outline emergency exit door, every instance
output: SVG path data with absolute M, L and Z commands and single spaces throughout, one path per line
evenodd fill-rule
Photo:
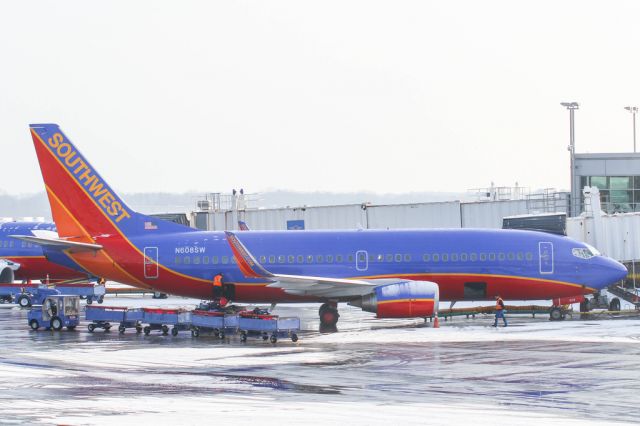
M 158 278 L 159 271 L 158 260 L 158 247 L 144 247 L 144 276 L 151 279 Z

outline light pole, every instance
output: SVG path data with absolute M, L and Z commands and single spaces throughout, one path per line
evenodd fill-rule
M 561 105 L 569 110 L 570 114 L 570 143 L 568 147 L 570 154 L 570 213 L 569 211 L 570 216 L 574 216 L 577 214 L 576 201 L 579 196 L 579 190 L 577 192 L 574 184 L 575 176 L 575 139 L 574 116 L 574 111 L 580 108 L 578 102 L 562 102 Z
M 631 113 L 632 113 L 633 121 L 633 145 L 634 147 L 633 151 L 635 154 L 636 150 L 636 114 L 638 111 L 638 107 L 632 106 L 626 106 L 625 109 Z

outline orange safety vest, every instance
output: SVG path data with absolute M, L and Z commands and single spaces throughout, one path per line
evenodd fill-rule
M 496 301 L 496 310 L 503 310 L 504 308 L 504 303 L 502 299 L 500 298 L 499 297 Z
M 214 281 L 213 283 L 214 287 L 222 287 L 222 277 L 221 275 L 217 275 L 214 277 Z

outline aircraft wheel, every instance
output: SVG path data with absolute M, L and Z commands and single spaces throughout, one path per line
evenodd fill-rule
M 50 324 L 51 328 L 56 331 L 62 330 L 63 324 L 60 318 L 56 316 L 55 316 L 51 319 Z
M 33 319 L 29 322 L 29 324 L 32 330 L 37 330 L 39 328 L 39 324 L 37 320 Z
M 335 326 L 337 323 L 340 316 L 337 309 L 331 306 L 327 306 L 320 314 L 320 321 L 322 326 Z
M 619 298 L 616 297 L 611 300 L 609 308 L 610 311 L 620 311 L 621 307 L 621 303 Z
M 550 321 L 559 321 L 563 319 L 563 315 L 561 309 L 557 307 L 553 307 L 550 311 Z

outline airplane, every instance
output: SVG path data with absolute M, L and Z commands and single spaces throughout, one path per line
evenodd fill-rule
M 28 236 L 47 235 L 57 237 L 55 223 L 35 222 L 6 222 L 0 224 L 0 259 L 6 260 L 0 264 L 0 283 L 11 283 L 16 280 L 23 281 L 39 280 L 43 282 L 57 282 L 61 281 L 87 279 L 89 275 L 67 256 L 57 251 L 49 251 L 39 245 L 26 241 L 17 241 L 9 236 L 21 235 Z
M 212 299 L 214 275 L 223 274 L 224 297 L 235 302 L 259 303 L 318 302 L 321 326 L 335 326 L 339 317 L 337 303 L 346 302 L 383 318 L 411 318 L 437 316 L 438 301 L 491 300 L 498 294 L 505 300 L 543 300 L 593 293 L 626 277 L 627 271 L 623 265 L 598 253 L 596 249 L 567 237 L 531 231 L 478 229 L 370 230 L 288 232 L 284 231 L 219 232 L 201 231 L 141 214 L 130 209 L 60 129 L 57 124 L 31 124 L 30 129 L 59 238 L 25 237 L 17 238 L 67 253 L 76 263 L 93 275 L 140 287 L 149 287 L 166 293 L 204 299 Z

